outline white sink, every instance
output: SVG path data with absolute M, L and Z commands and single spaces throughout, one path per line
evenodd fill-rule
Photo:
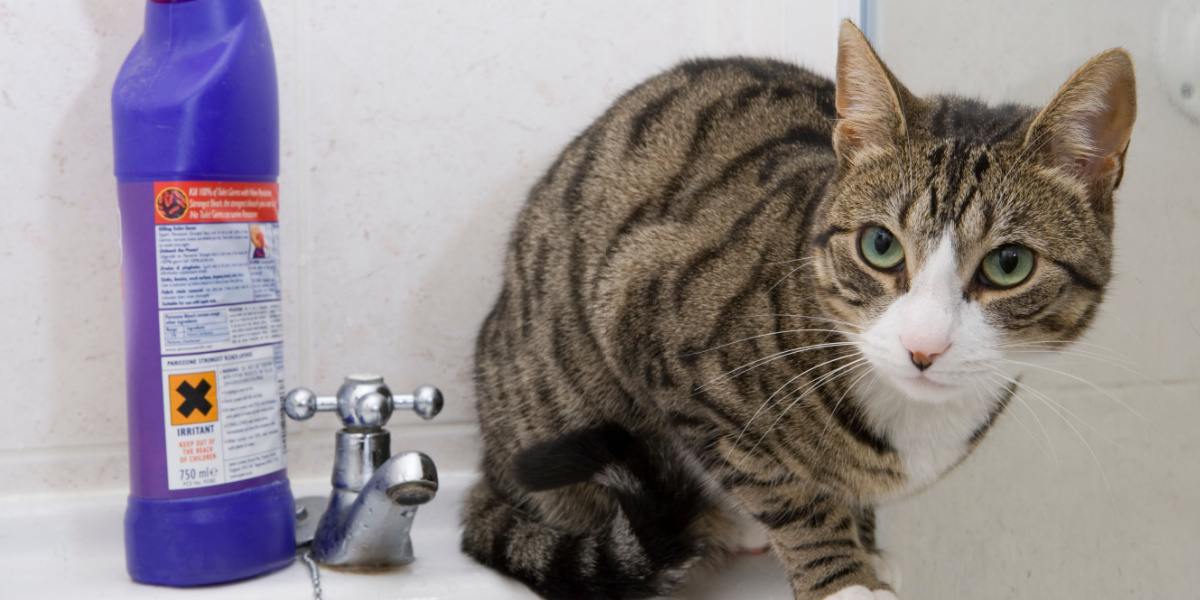
M 120 493 L 6 498 L 0 501 L 0 598 L 87 598 L 91 600 L 188 597 L 272 600 L 313 597 L 307 568 L 299 561 L 276 573 L 237 583 L 199 588 L 179 589 L 139 585 L 130 581 L 125 573 L 122 525 L 125 497 Z M 417 560 L 407 567 L 376 574 L 353 574 L 321 569 L 322 585 L 325 600 L 374 599 L 434 600 L 439 599 L 502 600 L 537 598 L 522 585 L 478 565 L 460 552 L 458 516 L 462 495 L 476 475 L 464 472 L 442 473 L 440 491 L 434 501 L 420 509 L 412 533 Z M 769 556 L 739 558 L 731 566 L 682 597 L 707 600 L 742 598 L 791 600 L 784 575 Z M 329 486 L 326 480 L 292 481 L 297 495 L 328 494 Z

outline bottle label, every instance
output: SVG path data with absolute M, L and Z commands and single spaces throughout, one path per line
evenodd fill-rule
M 283 391 L 282 320 L 278 252 L 278 185 L 271 182 L 164 181 L 154 183 L 155 236 L 157 265 L 158 308 L 168 489 L 193 489 L 235 482 L 278 471 L 285 467 L 285 443 L 280 401 Z

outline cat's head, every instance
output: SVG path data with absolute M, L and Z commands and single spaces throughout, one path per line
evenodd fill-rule
M 845 324 L 871 365 L 892 386 L 913 399 L 935 401 L 970 389 L 1004 366 L 1006 348 L 1057 348 L 1081 335 L 1094 316 L 1112 272 L 1113 191 L 1119 184 L 1136 110 L 1133 70 L 1129 55 L 1119 48 L 1100 53 L 1077 70 L 1041 111 L 1014 105 L 990 107 L 976 101 L 950 97 L 916 98 L 887 69 L 858 30 L 847 22 L 841 30 L 837 68 L 837 122 L 834 134 L 839 176 L 817 226 L 814 273 L 821 305 Z

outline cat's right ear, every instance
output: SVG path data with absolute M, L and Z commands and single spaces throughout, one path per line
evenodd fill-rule
M 1071 174 L 1094 191 L 1112 190 L 1120 183 L 1125 157 L 1137 112 L 1135 75 L 1131 57 L 1125 49 L 1115 48 L 1096 55 L 1075 72 L 1046 107 L 1036 117 L 1027 131 L 1024 144 L 1027 149 L 1042 157 L 1045 163 Z
M 833 136 L 834 148 L 840 164 L 850 165 L 870 150 L 888 148 L 907 135 L 904 107 L 913 98 L 892 75 L 876 54 L 861 31 L 850 20 L 843 20 L 840 28 L 836 72 L 836 107 L 838 119 Z

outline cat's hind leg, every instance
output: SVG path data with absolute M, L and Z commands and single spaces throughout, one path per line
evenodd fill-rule
M 464 512 L 463 550 L 480 562 L 520 580 L 547 598 L 638 598 L 670 594 L 693 568 L 723 556 L 728 550 L 726 546 L 728 520 L 705 498 L 699 482 L 658 444 L 611 424 L 568 434 L 530 448 L 518 455 L 514 476 L 522 492 L 515 496 L 503 493 L 485 477 L 468 495 Z M 608 507 L 593 528 L 563 527 L 564 511 L 594 511 L 596 503 Z M 603 502 L 579 502 L 590 492 Z

